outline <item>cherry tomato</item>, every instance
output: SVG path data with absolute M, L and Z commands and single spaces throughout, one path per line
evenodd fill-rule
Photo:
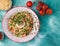
M 43 4 L 42 9 L 45 10 L 49 7 L 45 4 Z
M 32 7 L 33 3 L 30 1 L 29 1 L 26 3 L 27 7 Z
M 46 14 L 52 14 L 52 9 L 48 8 L 46 11 Z
M 0 33 L 0 40 L 4 39 L 3 38 L 3 35 L 1 31 Z
M 41 7 L 40 6 L 36 6 L 36 10 L 40 11 L 41 9 Z
M 44 3 L 40 1 L 39 0 L 38 4 L 41 8 L 42 7 Z
M 12 30 L 11 30 L 13 34 L 15 30 L 13 28 Z
M 42 14 L 42 17 L 45 13 L 45 11 L 44 10 L 40 10 L 39 12 L 41 16 Z
M 25 37 L 26 35 L 26 33 L 23 33 L 22 37 Z

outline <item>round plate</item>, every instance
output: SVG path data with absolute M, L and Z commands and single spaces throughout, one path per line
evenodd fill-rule
M 30 9 L 26 7 L 16 7 L 7 12 L 4 18 L 2 24 L 3 22 L 3 26 L 4 32 L 7 36 L 8 38 L 16 42 L 26 42 L 34 38 L 38 32 L 40 24 L 39 25 L 39 20 L 36 14 Z M 33 28 L 29 35 L 25 37 L 17 37 L 12 34 L 11 33 L 8 29 L 8 20 L 12 14 L 19 12 L 21 12 L 22 11 L 26 11 L 32 14 L 31 16 L 33 17 Z

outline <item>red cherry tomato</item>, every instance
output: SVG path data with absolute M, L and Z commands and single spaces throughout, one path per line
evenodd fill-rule
M 40 10 L 39 12 L 41 16 L 42 14 L 42 17 L 45 13 L 45 11 L 44 10 Z
M 3 35 L 1 31 L 0 33 L 0 40 L 4 39 L 3 38 Z
M 13 34 L 15 30 L 13 28 L 12 30 L 11 30 Z
M 41 7 L 40 6 L 36 6 L 36 10 L 40 11 L 41 9 Z
M 42 9 L 45 10 L 49 7 L 45 4 L 43 4 Z
M 38 4 L 41 8 L 42 7 L 44 3 L 40 1 L 39 0 Z
M 32 7 L 33 3 L 30 1 L 29 1 L 26 3 L 27 7 Z
M 50 8 L 46 10 L 46 14 L 52 14 L 52 8 L 51 10 Z

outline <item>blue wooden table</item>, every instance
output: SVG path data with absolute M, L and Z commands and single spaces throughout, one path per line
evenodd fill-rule
M 17 43 L 13 41 L 11 41 L 5 34 L 4 40 L 2 41 L 0 41 L 0 46 L 60 46 L 60 0 L 39 0 L 45 3 L 51 8 L 53 9 L 53 14 L 51 15 L 40 16 L 40 15 L 36 9 L 34 8 L 37 6 L 37 2 L 39 1 L 36 0 L 36 1 L 36 5 L 35 3 L 31 9 L 36 12 L 37 16 L 39 17 L 40 23 L 40 29 L 36 37 L 30 41 L 29 42 L 21 43 Z M 13 6 L 11 7 L 22 6 L 27 6 L 25 5 L 27 1 L 28 0 L 12 0 Z M 0 31 L 4 32 L 3 31 L 2 24 L 2 19 L 7 11 L 1 11 L 0 9 Z M 34 2 L 35 0 L 31 0 Z

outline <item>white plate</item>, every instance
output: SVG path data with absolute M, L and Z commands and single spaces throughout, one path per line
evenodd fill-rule
M 26 7 L 16 7 L 12 9 L 6 13 L 2 23 L 4 31 L 4 32 L 7 36 L 8 38 L 16 42 L 26 42 L 32 39 L 37 35 L 39 28 L 40 25 L 39 20 L 36 14 L 30 9 Z M 33 28 L 29 35 L 25 37 L 17 37 L 10 33 L 8 29 L 8 20 L 12 14 L 19 12 L 21 12 L 22 11 L 27 11 L 32 14 L 33 20 Z

